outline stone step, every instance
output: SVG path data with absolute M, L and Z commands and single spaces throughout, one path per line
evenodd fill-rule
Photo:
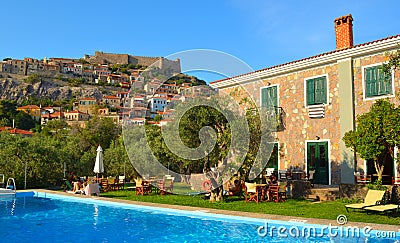
M 337 199 L 338 197 L 339 199 L 339 192 L 338 188 L 325 188 L 321 189 L 311 189 L 311 194 L 306 198 L 311 199 L 317 201 L 332 201 Z

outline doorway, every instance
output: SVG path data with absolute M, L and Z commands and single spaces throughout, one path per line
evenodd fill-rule
M 317 184 L 329 185 L 329 160 L 328 141 L 314 141 L 312 142 L 307 142 L 307 171 L 315 170 L 314 177 L 314 183 Z

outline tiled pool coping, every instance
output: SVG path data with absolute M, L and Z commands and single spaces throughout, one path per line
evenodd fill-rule
M 97 200 L 101 200 L 106 202 L 123 203 L 128 204 L 162 208 L 167 209 L 171 209 L 184 210 L 196 212 L 204 212 L 222 215 L 235 216 L 250 218 L 254 218 L 268 220 L 284 221 L 288 222 L 297 223 L 305 223 L 310 224 L 325 225 L 340 226 L 336 220 L 319 219 L 311 218 L 305 218 L 299 217 L 256 213 L 215 209 L 207 208 L 193 207 L 189 206 L 173 205 L 144 202 L 125 200 L 111 198 L 99 197 L 88 197 L 83 195 L 66 193 L 64 192 L 40 189 L 36 189 L 34 190 L 18 191 L 18 193 L 29 192 L 35 191 L 41 193 L 46 193 L 65 196 L 83 198 L 87 199 L 88 198 Z M 400 232 L 400 226 L 394 225 L 379 224 L 369 223 L 353 222 L 349 222 L 344 226 L 353 227 L 357 227 L 361 228 L 367 226 L 374 230 L 380 230 Z

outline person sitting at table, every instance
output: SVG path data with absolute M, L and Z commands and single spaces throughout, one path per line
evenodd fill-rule
M 240 180 L 236 179 L 232 185 L 229 181 L 228 184 L 228 195 L 236 195 L 240 192 L 242 188 L 242 184 Z
M 76 179 L 73 183 L 73 192 L 77 192 L 77 191 L 81 190 L 82 185 L 81 184 L 80 180 L 78 179 Z
M 277 185 L 278 183 L 277 177 L 273 174 L 271 174 L 268 179 L 267 182 L 268 185 Z
M 276 176 L 273 174 L 271 174 L 268 179 L 267 182 L 268 185 L 266 188 L 265 192 L 266 198 L 267 196 L 267 201 L 270 201 L 270 190 L 269 192 L 268 187 L 269 186 L 272 185 L 278 185 L 278 181 Z
M 77 178 L 73 184 L 74 185 L 73 190 L 73 192 L 82 192 L 87 183 L 83 181 L 79 178 Z

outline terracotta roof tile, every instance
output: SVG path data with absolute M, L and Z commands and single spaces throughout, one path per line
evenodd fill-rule
M 0 131 L 6 131 L 10 133 L 11 134 L 27 135 L 31 135 L 35 134 L 33 132 L 21 129 L 9 127 L 0 127 Z

